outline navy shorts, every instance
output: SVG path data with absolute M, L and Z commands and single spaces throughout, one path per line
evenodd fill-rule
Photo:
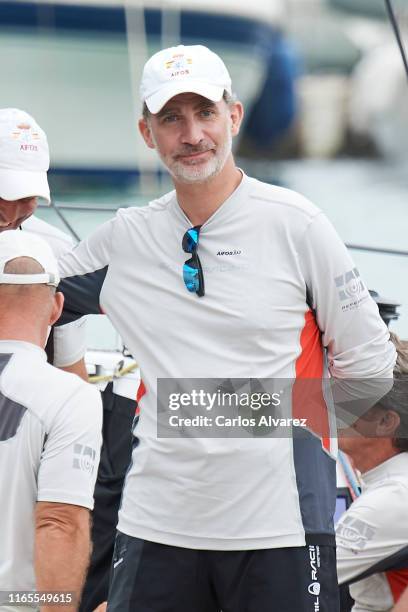
M 339 591 L 337 582 L 335 546 L 309 544 L 303 547 L 298 547 L 245 551 L 218 551 L 196 550 L 164 545 L 128 536 L 118 532 L 115 543 L 107 612 L 339 612 Z

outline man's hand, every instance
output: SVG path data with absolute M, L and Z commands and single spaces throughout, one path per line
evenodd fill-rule
M 106 612 L 107 608 L 107 602 L 104 602 L 100 604 L 93 612 Z

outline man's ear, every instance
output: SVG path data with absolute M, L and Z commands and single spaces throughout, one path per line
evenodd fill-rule
M 231 121 L 231 132 L 232 136 L 236 136 L 239 133 L 240 129 L 244 115 L 244 111 L 242 103 L 238 101 L 236 101 L 229 106 L 229 110 Z
M 143 117 L 139 120 L 138 124 L 139 130 L 145 142 L 149 148 L 154 149 L 155 147 L 151 134 L 151 130 L 150 123 Z
M 64 301 L 64 297 L 63 293 L 57 291 L 53 297 L 54 297 L 53 305 L 50 317 L 49 325 L 53 325 L 59 318 L 61 315 L 63 309 Z
M 377 430 L 376 432 L 379 437 L 387 437 L 391 438 L 395 436 L 395 433 L 399 426 L 401 421 L 400 416 L 396 411 L 392 410 L 388 410 L 383 414 L 381 419 L 377 425 Z

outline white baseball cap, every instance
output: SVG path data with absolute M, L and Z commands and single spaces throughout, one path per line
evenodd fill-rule
M 198 94 L 215 102 L 220 101 L 225 90 L 231 95 L 231 79 L 227 69 L 220 57 L 203 45 L 185 46 L 181 45 L 162 50 L 151 57 L 145 64 L 141 81 L 140 92 L 142 102 L 145 102 L 150 112 L 154 114 L 158 113 L 171 98 L 179 94 L 190 92 Z
M 47 172 L 49 168 L 49 152 L 47 139 L 45 133 L 28 113 L 14 108 L 0 109 L 0 198 L 11 201 L 34 196 L 41 197 L 50 203 L 50 192 L 47 179 Z
M 29 232 L 17 230 L 9 230 L 0 233 L 0 284 L 13 284 L 17 285 L 38 284 L 45 284 L 57 287 L 60 280 L 57 261 L 49 245 L 40 237 Z M 43 267 L 44 273 L 28 274 L 12 274 L 4 272 L 4 268 L 7 263 L 12 260 L 21 257 L 28 257 L 37 261 Z

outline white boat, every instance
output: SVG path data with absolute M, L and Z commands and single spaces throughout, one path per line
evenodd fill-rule
M 356 134 L 371 138 L 379 153 L 386 158 L 396 161 L 408 162 L 408 96 L 407 81 L 398 49 L 395 40 L 390 40 L 366 53 L 355 69 L 352 80 L 350 104 L 350 124 Z
M 48 134 L 52 152 L 52 172 L 78 176 L 85 173 L 98 177 L 109 174 L 121 181 L 159 171 L 160 166 L 154 153 L 147 151 L 137 130 L 136 123 L 141 111 L 138 90 L 142 67 L 149 55 L 160 48 L 184 43 L 201 44 L 205 42 L 222 55 L 228 65 L 239 96 L 247 108 L 246 131 L 257 145 L 265 146 L 283 134 L 293 120 L 295 113 L 295 81 L 294 51 L 284 32 L 285 2 L 281 0 L 255 0 L 250 3 L 237 3 L 233 0 L 166 0 L 102 0 L 35 0 L 27 1 L 0 2 L 0 80 L 8 86 L 0 94 L 1 105 L 25 108 L 38 120 Z
M 357 137 L 364 138 L 371 141 L 378 153 L 388 160 L 408 162 L 408 128 L 407 79 L 398 45 L 388 18 L 385 0 L 329 0 L 330 4 L 349 18 L 348 33 L 353 42 L 361 49 L 362 57 L 353 70 L 350 86 L 349 123 L 351 129 Z M 407 40 L 408 30 L 406 25 L 407 5 L 406 0 L 392 0 L 391 6 L 402 35 L 402 41 Z

